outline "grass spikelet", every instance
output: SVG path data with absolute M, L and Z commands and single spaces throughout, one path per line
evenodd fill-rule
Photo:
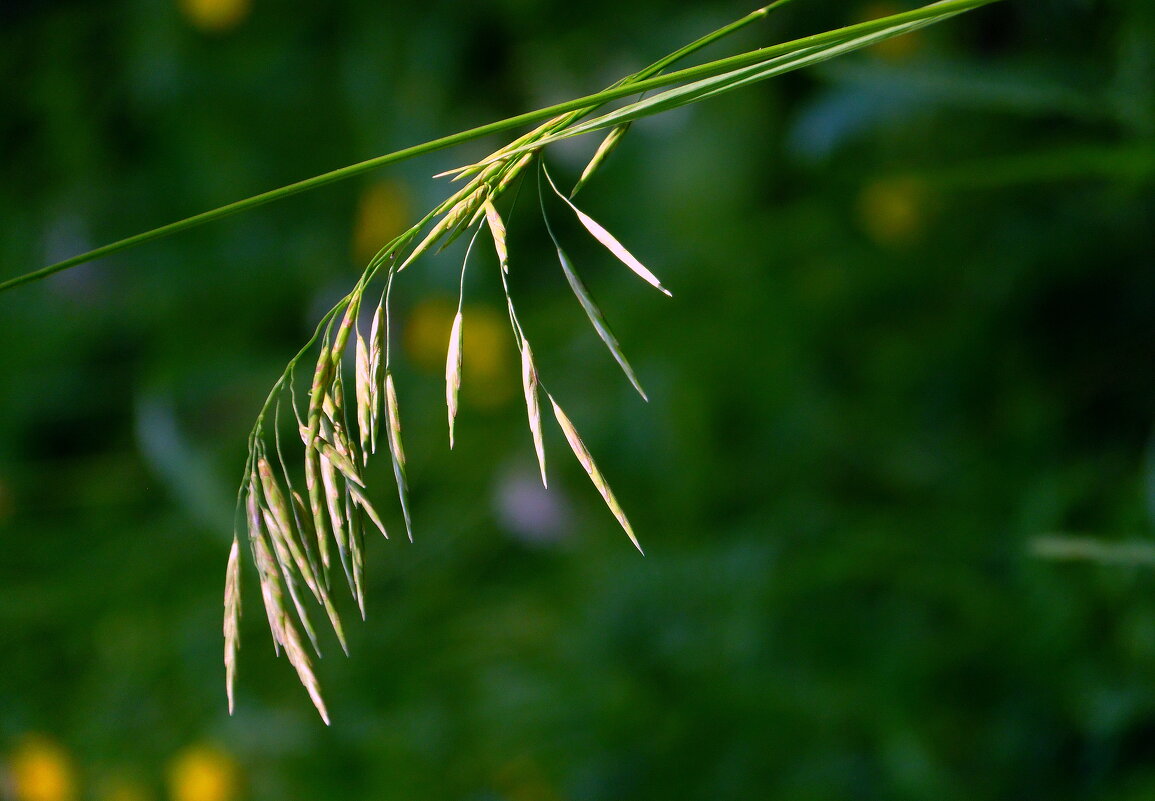
M 301 496 L 293 486 L 288 476 L 288 469 L 280 452 L 280 446 L 278 441 L 278 455 L 280 460 L 281 474 L 285 479 L 288 489 L 288 505 L 295 532 L 293 541 L 302 552 L 308 571 L 318 588 L 314 593 L 320 599 L 328 588 L 328 579 L 313 547 L 316 537 L 313 521 Z
M 322 571 L 328 576 L 330 562 L 326 518 L 326 510 L 322 489 L 320 454 L 316 448 L 307 445 L 305 452 L 305 469 L 306 489 L 309 501 L 309 509 L 317 544 Z
M 315 367 L 313 379 L 309 393 L 309 402 L 306 414 L 306 424 L 302 433 L 302 439 L 307 453 L 313 448 L 315 440 L 319 434 L 321 420 L 323 412 L 322 405 L 328 394 L 334 373 L 334 366 L 329 358 L 327 349 L 323 349 Z
M 345 429 L 345 423 L 342 384 L 340 380 L 335 380 L 324 400 L 322 406 L 323 415 L 320 422 L 320 433 L 321 437 L 337 448 L 342 455 L 349 456 L 353 450 Z
M 364 480 L 360 475 L 353 461 L 336 447 L 328 441 L 320 439 L 316 442 L 322 456 L 331 462 L 349 482 L 364 487 Z
M 538 154 L 538 150 L 531 150 L 521 155 L 514 164 L 509 167 L 498 181 L 495 193 L 499 194 L 508 188 L 509 184 L 518 177 L 525 167 L 529 165 Z
M 284 639 L 283 627 L 282 623 L 284 612 L 276 564 L 264 539 L 262 518 L 255 497 L 250 492 L 249 499 L 249 528 L 250 544 L 256 566 L 264 604 L 274 644 L 274 650 L 279 655 Z
M 320 716 L 326 725 L 330 725 L 330 719 L 320 691 L 319 684 L 312 669 L 311 663 L 295 628 L 287 617 L 283 617 L 282 623 L 285 639 L 284 645 L 286 656 L 295 669 L 302 684 L 305 688 Z
M 348 485 L 349 494 L 352 499 L 366 514 L 374 524 L 381 532 L 385 539 L 389 539 L 388 533 L 384 524 L 381 518 L 367 497 L 361 489 L 355 485 Z
M 490 176 L 486 176 L 475 181 L 476 186 L 473 190 L 465 199 L 454 206 L 446 216 L 447 230 L 439 250 L 442 251 L 455 241 L 465 230 L 473 225 L 483 213 L 481 207 L 491 192 L 489 182 Z
M 570 199 L 574 198 L 592 177 L 616 147 L 630 127 L 630 123 L 626 123 L 613 128 L 602 141 L 569 194 Z
M 322 480 L 325 490 L 325 500 L 334 541 L 336 545 L 339 559 L 346 574 L 347 579 L 352 590 L 352 579 L 343 501 L 343 492 L 337 472 L 331 461 L 322 454 L 320 465 Z
M 316 365 L 310 390 L 306 418 L 307 423 L 302 432 L 305 454 L 305 472 L 306 488 L 322 569 L 327 575 L 330 565 L 327 535 L 326 513 L 322 490 L 320 471 L 320 453 L 316 446 L 319 435 L 323 413 L 322 407 L 334 375 L 334 369 L 327 347 L 323 346 Z
M 505 224 L 493 203 L 487 199 L 484 205 L 486 219 L 499 261 L 503 288 L 513 332 L 520 352 L 523 390 L 528 421 L 543 483 L 548 487 L 538 391 L 538 378 L 529 343 L 520 327 L 507 281 L 509 266 Z
M 239 648 L 239 620 L 241 613 L 239 543 L 235 535 L 230 550 L 226 571 L 226 577 L 224 597 L 224 621 L 223 628 L 224 642 L 224 663 L 226 671 L 226 690 L 229 714 L 233 714 L 235 706 L 236 659 Z
M 564 250 L 558 245 L 556 249 L 561 266 L 571 288 L 598 335 L 605 344 L 634 388 L 644 400 L 648 401 L 648 397 L 604 316 L 577 273 Z
M 486 200 L 484 207 L 487 222 L 503 274 L 508 272 L 508 252 L 506 240 L 506 227 L 495 206 L 491 201 Z
M 329 592 L 328 579 L 316 563 L 315 557 L 308 548 L 308 544 L 315 536 L 310 516 L 307 512 L 304 501 L 296 490 L 290 490 L 291 508 L 299 536 L 300 545 L 305 548 L 305 553 L 301 555 L 299 547 L 294 553 L 294 558 L 300 559 L 299 568 L 304 576 L 312 576 L 313 583 L 309 585 L 315 596 L 322 605 L 328 617 L 342 649 L 347 656 L 349 652 L 347 643 L 339 616 L 334 606 Z
M 448 235 L 443 246 L 453 241 L 460 232 L 458 225 L 469 222 L 488 193 L 488 186 L 476 179 L 447 201 L 448 209 L 438 223 L 430 230 L 426 236 L 409 254 L 396 271 L 401 272 L 439 240 Z
M 414 541 L 408 499 L 408 491 L 405 470 L 405 458 L 401 436 L 401 427 L 395 386 L 393 380 L 392 373 L 387 370 L 385 379 L 386 399 L 386 408 L 389 431 L 390 450 L 395 479 L 407 533 L 410 541 Z
M 328 354 L 322 353 L 322 358 L 328 357 L 331 361 L 335 372 L 339 367 L 350 335 L 355 325 L 360 306 L 362 288 L 358 286 L 342 303 L 344 304 L 344 313 L 334 335 L 332 347 Z M 333 385 L 339 387 L 339 372 L 334 378 Z
M 369 349 L 364 338 L 358 330 L 355 341 L 355 391 L 358 431 L 360 446 L 365 462 L 367 462 L 372 436 L 371 411 L 371 372 L 369 354 Z
M 300 493 L 293 489 L 291 494 L 294 517 L 302 541 L 316 541 L 316 534 L 311 515 Z M 324 578 L 319 573 L 314 564 L 314 574 L 319 578 Z
M 582 224 L 589 232 L 595 238 L 615 256 L 640 277 L 667 296 L 671 296 L 670 292 L 662 286 L 658 278 L 636 258 L 611 234 L 602 226 L 582 211 L 559 190 L 543 165 L 543 172 L 554 191 L 575 213 Z
M 387 372 L 385 384 L 386 390 L 386 407 L 390 436 L 391 451 L 394 459 L 403 469 L 405 466 L 405 457 L 401 437 L 401 427 L 398 404 L 394 381 L 391 372 Z
M 574 454 L 633 544 L 644 555 L 643 551 L 624 512 L 605 479 L 601 473 L 573 424 L 551 395 L 547 393 L 555 416 Z
M 446 360 L 446 397 L 450 448 L 454 448 L 454 425 L 458 407 L 458 396 L 461 384 L 462 356 L 463 315 L 459 302 L 459 307 L 452 324 Z
M 285 532 L 278 525 L 271 512 L 266 508 L 262 508 L 262 512 L 273 546 L 273 553 L 291 601 L 315 651 L 319 653 L 319 645 L 316 634 L 306 609 L 301 600 L 291 555 L 287 545 L 287 538 Z
M 446 399 L 450 448 L 454 448 L 454 427 L 458 406 L 458 399 L 461 383 L 462 357 L 464 284 L 466 270 L 468 265 L 469 257 L 481 228 L 480 224 L 470 241 L 463 260 L 459 283 L 459 295 L 456 313 L 451 328 L 449 343 L 447 350 L 445 375 L 446 381 Z M 487 199 L 483 205 L 487 207 L 491 205 Z
M 376 454 L 380 404 L 379 392 L 380 382 L 380 371 L 384 349 L 384 335 L 386 328 L 382 323 L 383 308 L 381 302 L 376 307 L 371 324 L 369 346 L 369 388 L 370 422 L 371 433 L 370 440 L 370 451 Z
M 258 459 L 258 471 L 266 504 L 296 565 L 296 569 L 319 602 L 321 601 L 321 590 L 316 578 L 295 534 L 294 516 L 266 458 Z
M 320 602 L 328 618 L 342 650 L 346 656 L 350 655 L 347 641 L 339 615 L 329 593 L 323 589 L 320 600 Z
M 565 277 L 596 332 L 605 344 L 630 382 L 643 399 L 649 401 L 647 396 L 604 316 L 573 266 L 553 230 L 545 210 L 544 198 L 542 198 L 542 211 L 548 232 L 554 245 Z
M 349 540 L 352 575 L 351 580 L 353 592 L 363 621 L 366 617 L 364 595 L 364 583 L 363 579 L 364 569 L 363 557 L 364 553 L 364 526 L 361 512 L 357 509 L 350 493 L 345 495 L 346 518 L 349 522 L 350 535 Z
M 256 494 L 257 479 L 255 475 L 250 478 L 250 486 L 248 496 L 249 530 L 252 549 L 260 580 L 262 595 L 276 651 L 282 647 L 321 716 L 328 726 L 329 720 L 310 661 L 302 645 L 296 629 L 284 608 L 280 581 L 276 562 L 271 554 L 265 541 L 262 529 L 263 517 Z M 270 512 L 267 520 L 273 520 Z
M 548 486 L 538 390 L 538 378 L 529 343 L 523 336 L 521 343 L 522 382 L 529 425 L 544 487 Z

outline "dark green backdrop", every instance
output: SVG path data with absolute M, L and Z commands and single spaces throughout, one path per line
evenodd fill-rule
M 1031 542 L 1054 535 L 1149 542 L 1155 493 L 1149 455 L 1155 381 L 1155 14 L 1147 0 L 1011 0 L 926 31 L 907 44 L 849 58 L 637 125 L 584 196 L 584 205 L 662 277 L 674 299 L 654 294 L 566 222 L 563 234 L 652 397 L 641 403 L 588 327 L 548 248 L 528 185 L 510 222 L 514 291 L 548 381 L 570 411 L 635 524 L 648 556 L 636 554 L 555 434 L 549 495 L 536 489 L 510 339 L 489 336 L 504 312 L 491 256 L 478 257 L 466 286 L 475 322 L 455 452 L 447 451 L 438 350 L 461 252 L 424 261 L 397 285 L 401 385 L 417 543 L 369 541 L 367 623 L 346 603 L 352 658 L 331 642 L 318 670 L 335 724 L 323 728 L 285 660 L 274 660 L 252 573 L 247 574 L 237 715 L 225 713 L 219 615 L 232 503 L 248 430 L 265 392 L 325 308 L 356 279 L 366 244 L 440 199 L 447 185 L 428 176 L 481 154 L 493 141 L 428 158 L 272 206 L 0 296 L 0 759 L 12 775 L 31 749 L 59 749 L 83 798 L 174 798 L 175 764 L 211 745 L 246 799 L 510 799 L 1146 799 L 1155 794 L 1155 586 L 1148 567 L 1041 560 Z M 719 2 L 268 2 L 223 31 L 201 30 L 175 3 L 6 0 L 0 13 L 0 277 L 334 167 L 599 88 L 750 8 Z M 800 0 L 713 55 L 855 22 L 883 6 Z M 554 149 L 554 172 L 572 181 L 592 143 Z M 396 521 L 384 469 L 375 492 Z

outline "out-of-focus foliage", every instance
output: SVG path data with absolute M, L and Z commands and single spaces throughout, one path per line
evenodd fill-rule
M 1151 540 L 1155 493 L 1150 444 L 1155 378 L 1155 48 L 1155 13 L 1147 0 L 1043 0 L 1001 3 L 878 50 L 636 125 L 581 200 L 663 279 L 675 298 L 650 293 L 575 227 L 559 230 L 651 396 L 643 405 L 587 326 L 555 263 L 528 185 L 510 223 L 512 284 L 543 373 L 580 428 L 647 548 L 639 557 L 554 435 L 550 491 L 541 491 L 520 405 L 513 341 L 490 334 L 505 311 L 488 252 L 469 271 L 464 378 L 455 452 L 447 452 L 439 349 L 455 298 L 459 250 L 405 272 L 397 286 L 399 369 L 417 542 L 369 540 L 367 623 L 349 623 L 350 660 L 330 640 L 319 670 L 335 725 L 324 729 L 284 661 L 275 661 L 249 575 L 236 717 L 225 715 L 219 615 L 232 505 L 251 419 L 272 380 L 374 247 L 447 191 L 427 176 L 481 155 L 492 142 L 406 164 L 361 182 L 325 189 L 0 296 L 0 797 L 19 799 L 400 798 L 512 799 L 1149 798 L 1155 791 L 1155 585 L 1149 567 L 1042 561 L 1029 548 L 1035 537 L 1074 534 L 1113 543 Z M 0 6 L 0 275 L 6 276 L 292 180 L 599 87 L 749 9 L 719 2 L 412 4 L 9 0 Z M 880 5 L 798 0 L 735 47 L 804 35 L 885 11 Z M 572 182 L 595 143 L 555 147 L 553 173 Z M 381 507 L 388 506 L 386 466 L 378 464 Z

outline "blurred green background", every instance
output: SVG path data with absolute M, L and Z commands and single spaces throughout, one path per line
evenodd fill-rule
M 461 249 L 423 261 L 396 286 L 400 382 L 417 542 L 369 540 L 367 623 L 346 603 L 351 659 L 330 638 L 318 671 L 335 724 L 323 727 L 286 661 L 274 659 L 252 572 L 247 573 L 237 714 L 226 715 L 219 611 L 233 500 L 252 420 L 270 384 L 374 249 L 448 191 L 428 176 L 481 155 L 498 142 L 481 142 L 296 198 L 0 295 L 0 797 L 22 801 L 374 798 L 545 801 L 592 799 L 1146 799 L 1155 797 L 1155 585 L 1149 568 L 1155 486 L 1150 445 L 1155 393 L 1155 7 L 1145 0 L 1011 0 L 873 50 L 636 125 L 583 197 L 585 206 L 663 278 L 674 299 L 652 293 L 564 218 L 555 221 L 652 398 L 644 405 L 620 375 L 566 287 L 527 187 L 510 221 L 514 293 L 549 386 L 568 408 L 633 521 L 648 555 L 636 554 L 554 431 L 549 493 L 538 489 L 494 261 L 483 247 L 467 279 L 466 369 L 456 451 L 447 451 L 441 374 Z M 0 278 L 337 166 L 597 89 L 750 9 L 725 2 L 499 0 L 488 3 L 3 0 L 0 16 Z M 910 6 L 802 0 L 707 54 L 716 57 Z M 1041 559 L 1033 542 L 1056 535 L 1134 546 L 1123 564 Z M 553 171 L 572 182 L 595 142 L 553 148 Z M 398 521 L 384 469 L 374 494 Z

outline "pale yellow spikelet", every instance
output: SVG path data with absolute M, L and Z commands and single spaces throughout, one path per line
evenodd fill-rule
M 320 460 L 321 477 L 325 492 L 325 501 L 332 533 L 341 560 L 343 565 L 347 564 L 348 554 L 348 542 L 343 500 L 343 491 L 342 483 L 333 462 L 323 454 Z
M 463 314 L 459 308 L 454 318 L 451 329 L 446 359 L 446 398 L 450 449 L 454 447 L 454 427 L 455 419 L 458 409 L 458 397 L 461 385 L 462 357 Z
M 579 179 L 571 191 L 569 197 L 574 198 L 592 177 L 616 147 L 630 127 L 630 123 L 625 123 L 611 129 L 601 143 L 583 171 Z
M 537 150 L 532 150 L 522 154 L 513 165 L 507 169 L 499 180 L 496 188 L 495 193 L 499 194 L 506 189 L 511 182 L 530 164 L 537 154 Z
M 287 545 L 286 536 L 277 523 L 269 510 L 265 507 L 262 511 L 272 544 L 276 562 L 288 593 L 299 618 L 307 633 L 313 648 L 319 652 L 319 646 L 316 635 L 306 610 L 301 600 L 291 555 Z
M 370 389 L 371 383 L 369 349 L 365 340 L 358 330 L 355 341 L 355 395 L 359 442 L 364 459 L 367 460 L 371 445 L 371 396 Z
M 548 181 L 555 192 L 574 212 L 587 231 L 614 255 L 640 277 L 667 296 L 672 295 L 660 282 L 657 277 L 634 256 L 605 228 L 575 205 L 564 194 L 560 192 L 547 171 L 543 169 Z
M 396 271 L 401 272 L 439 240 L 448 235 L 451 242 L 459 232 L 459 226 L 470 221 L 489 191 L 487 186 L 475 180 L 447 201 L 452 204 L 441 219 L 428 233 L 425 237 L 410 253 Z
M 329 460 L 342 474 L 347 480 L 363 487 L 365 482 L 360 475 L 356 466 L 348 457 L 327 441 L 318 439 L 318 447 L 323 457 Z
M 239 620 L 241 613 L 239 542 L 234 535 L 227 563 L 224 599 L 224 618 L 223 633 L 225 642 L 224 651 L 224 662 L 226 670 L 226 689 L 229 713 L 233 714 L 235 706 L 235 697 L 234 693 L 236 673 L 236 659 L 239 648 Z
M 567 254 L 555 240 L 556 252 L 567 281 L 598 335 L 606 345 L 628 379 L 643 399 L 648 401 L 648 397 L 603 314 L 573 266 Z
M 540 409 L 538 394 L 538 381 L 536 369 L 528 340 L 523 338 L 521 350 L 522 372 L 522 382 L 529 425 L 544 487 L 548 486 Z
M 585 471 L 609 508 L 639 552 L 644 553 L 625 514 L 605 479 L 601 473 L 573 424 L 552 396 L 548 396 L 555 416 L 572 450 Z
M 487 199 L 484 205 L 487 221 L 502 271 L 508 274 L 508 251 L 506 241 L 506 228 L 502 219 L 493 203 Z
M 311 514 L 308 509 L 304 500 L 299 492 L 293 490 L 291 494 L 295 520 L 296 520 L 302 541 L 316 541 L 317 535 Z
M 312 521 L 322 570 L 328 575 L 330 564 L 326 519 L 326 509 L 323 497 L 323 490 L 321 478 L 320 453 L 315 447 L 307 446 L 305 452 L 305 474 L 310 516 Z
M 405 456 L 401 438 L 401 426 L 395 386 L 391 372 L 387 372 L 385 385 L 386 389 L 386 407 L 388 424 L 391 435 L 390 441 L 393 457 L 403 469 L 405 465 Z
M 262 593 L 262 597 L 275 647 L 278 654 L 284 643 L 285 637 L 282 623 L 285 613 L 276 563 L 265 542 L 263 534 L 259 529 L 256 535 L 252 537 L 251 544 Z
M 302 684 L 308 693 L 319 714 L 326 725 L 330 725 L 330 719 L 324 702 L 320 692 L 319 684 L 313 671 L 311 663 L 294 625 L 288 617 L 283 615 L 282 623 L 285 639 L 284 643 L 286 656 L 295 669 Z
M 385 378 L 386 402 L 386 409 L 389 431 L 390 449 L 395 481 L 408 537 L 413 542 L 413 532 L 409 507 L 408 492 L 405 470 L 405 457 L 401 435 L 401 426 L 396 391 L 391 372 L 387 370 Z
M 375 310 L 371 325 L 369 344 L 369 390 L 370 424 L 371 433 L 370 440 L 370 452 L 375 453 L 379 426 L 380 399 L 379 395 L 380 381 L 380 372 L 384 350 L 384 341 L 386 326 L 383 321 L 383 306 L 379 303 Z
M 348 485 L 349 494 L 352 499 L 358 506 L 364 510 L 367 515 L 374 524 L 381 532 L 384 537 L 388 539 L 388 533 L 384 524 L 378 513 L 367 497 L 361 489 L 355 485 Z
M 258 471 L 261 481 L 265 501 L 286 548 L 291 555 L 297 573 L 301 576 L 312 593 L 320 602 L 322 589 L 316 578 L 298 539 L 294 522 L 295 516 L 290 508 L 268 461 L 261 457 L 258 461 Z M 270 532 L 274 528 L 270 525 Z
M 353 501 L 351 494 L 346 493 L 345 502 L 346 518 L 349 524 L 349 546 L 351 566 L 351 575 L 348 577 L 363 621 L 366 616 L 364 593 L 364 565 L 363 561 L 364 551 L 364 526 L 361 512 Z

